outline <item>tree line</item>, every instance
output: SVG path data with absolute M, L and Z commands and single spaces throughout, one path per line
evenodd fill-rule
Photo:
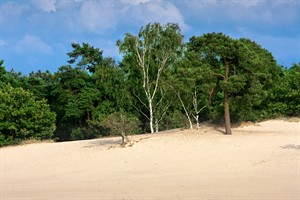
M 271 53 L 252 40 L 246 38 L 234 39 L 222 33 L 210 33 L 192 37 L 186 43 L 178 25 L 171 23 L 164 25 L 157 23 L 151 23 L 141 28 L 137 35 L 127 33 L 122 40 L 116 42 L 122 57 L 121 61 L 117 62 L 110 57 L 104 57 L 102 50 L 87 43 L 72 43 L 72 52 L 66 53 L 69 57 L 68 64 L 59 67 L 58 71 L 53 73 L 49 71 L 43 72 L 39 70 L 28 75 L 13 71 L 7 71 L 4 66 L 4 61 L 0 61 L 0 146 L 14 144 L 26 139 L 53 139 L 57 141 L 63 141 L 89 139 L 115 134 L 122 135 L 123 142 L 126 142 L 126 134 L 130 133 L 135 134 L 148 132 L 152 133 L 180 127 L 199 128 L 199 122 L 209 120 L 225 124 L 224 134 L 231 134 L 231 122 L 254 121 L 281 116 L 300 116 L 300 63 L 285 68 L 277 64 Z

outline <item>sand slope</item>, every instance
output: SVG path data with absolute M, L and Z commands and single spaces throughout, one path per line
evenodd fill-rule
M 215 199 L 246 200 L 250 199 L 269 200 L 300 200 L 300 122 L 290 122 L 279 120 L 272 120 L 233 129 L 234 136 L 224 136 L 218 129 L 205 125 L 199 130 L 184 130 L 186 131 L 142 135 L 131 137 L 134 143 L 123 148 L 118 145 L 120 138 L 113 138 L 61 143 L 45 143 L 3 148 L 0 149 L 0 200 L 28 199 L 33 200 L 55 199 L 59 200 L 94 199 L 195 199 Z

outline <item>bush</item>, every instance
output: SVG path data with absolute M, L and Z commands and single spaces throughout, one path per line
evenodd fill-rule
M 8 145 L 13 144 L 18 141 L 29 139 L 38 139 L 36 140 L 50 139 L 53 135 L 55 128 L 55 122 L 56 114 L 50 111 L 49 106 L 44 99 L 40 100 L 36 100 L 32 93 L 25 90 L 21 88 L 14 88 L 9 85 L 2 85 L 0 88 L 0 146 Z
M 161 124 L 161 126 L 162 130 L 166 130 L 178 128 L 184 128 L 189 127 L 189 123 L 187 118 L 185 114 L 179 111 L 174 111 L 176 112 L 169 113 L 164 119 Z
M 98 130 L 100 129 L 95 129 L 91 127 L 79 127 L 72 129 L 69 139 L 74 141 L 77 140 L 81 140 L 92 139 L 103 136 L 102 133 L 103 132 Z
M 127 135 L 136 132 L 138 129 L 139 124 L 139 120 L 136 117 L 124 112 L 115 112 L 106 117 L 101 123 L 103 127 L 109 128 L 110 130 L 111 135 L 120 135 L 122 138 L 122 144 L 127 143 Z

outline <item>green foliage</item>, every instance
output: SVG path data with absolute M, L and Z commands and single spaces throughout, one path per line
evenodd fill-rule
M 173 112 L 169 112 L 163 120 L 161 124 L 162 130 L 166 130 L 178 128 L 187 128 L 189 127 L 189 123 L 184 113 L 180 110 L 176 110 Z
M 272 88 L 276 86 L 281 71 L 271 53 L 254 42 L 248 39 L 241 39 L 235 40 L 220 33 L 212 33 L 197 37 L 192 37 L 188 46 L 188 51 L 194 52 L 198 53 L 202 62 L 207 63 L 209 67 L 210 73 L 216 77 L 215 88 L 214 94 L 218 94 L 218 92 L 226 93 L 227 91 L 229 97 L 231 118 L 235 121 L 254 120 L 258 120 L 262 118 L 264 114 L 262 113 L 263 107 L 266 107 L 266 99 L 271 92 Z M 218 107 L 222 102 L 217 103 L 220 99 L 220 95 L 215 97 L 211 109 L 213 118 L 220 116 L 218 113 Z
M 94 129 L 91 127 L 82 128 L 78 127 L 71 130 L 70 137 L 69 139 L 74 141 L 77 140 L 84 140 L 96 138 L 100 136 L 102 136 L 105 134 L 99 134 L 99 131 L 96 129 Z
M 90 120 L 97 118 L 103 118 L 119 109 L 130 110 L 128 91 L 125 82 L 125 75 L 122 69 L 118 66 L 112 58 L 108 57 L 106 58 L 102 57 L 102 51 L 84 42 L 82 45 L 72 43 L 73 51 L 68 53 L 70 58 L 69 63 L 76 63 L 76 67 L 68 66 L 64 66 L 60 67 L 58 72 L 54 74 L 54 82 L 53 89 L 51 93 L 51 98 L 53 103 L 51 106 L 54 111 L 58 114 L 58 128 L 55 134 L 59 141 L 79 139 L 88 139 L 97 137 L 106 134 L 106 130 L 100 127 L 95 128 L 91 128 Z
M 52 103 L 51 107 L 58 115 L 57 119 L 58 127 L 57 131 L 55 132 L 55 136 L 58 140 L 62 141 L 66 140 L 70 140 L 70 133 L 67 133 L 68 131 L 79 128 L 84 128 L 86 125 L 86 120 L 90 119 L 92 113 L 95 109 L 99 103 L 100 91 L 94 86 L 92 78 L 88 73 L 79 68 L 73 68 L 70 66 L 61 66 L 58 72 L 54 74 L 54 83 L 53 88 L 51 94 Z M 68 129 L 64 128 L 68 126 Z M 87 139 L 86 137 L 83 139 Z
M 8 83 L 7 73 L 5 67 L 4 65 L 3 67 L 4 61 L 2 60 L 0 60 L 0 84 L 7 83 Z
M 181 104 L 181 106 L 185 112 L 187 119 L 191 121 L 199 122 L 200 118 L 207 119 L 208 117 L 207 113 L 203 112 L 208 109 L 203 110 L 204 107 L 209 107 L 210 101 L 210 94 L 215 86 L 215 77 L 210 73 L 209 66 L 205 63 L 200 55 L 192 51 L 188 50 L 173 71 L 169 74 L 170 86 L 173 90 L 173 93 L 179 98 L 176 98 L 177 104 Z
M 24 82 L 22 86 L 23 88 L 28 90 L 32 92 L 38 99 L 44 99 L 42 98 L 48 99 L 48 101 L 50 104 L 52 100 L 51 98 L 51 94 L 53 87 L 55 83 L 54 77 L 52 73 L 47 70 L 46 72 L 42 72 L 39 70 L 36 72 L 31 72 L 28 77 L 24 78 Z
M 167 71 L 172 69 L 182 53 L 182 48 L 183 38 L 179 27 L 177 24 L 169 23 L 163 26 L 158 23 L 150 23 L 143 27 L 142 27 L 137 35 L 134 35 L 127 33 L 123 41 L 116 41 L 120 51 L 123 55 L 122 65 L 126 73 L 127 79 L 131 88 L 131 93 L 136 99 L 136 105 L 133 106 L 148 119 L 150 131 L 154 133 L 154 124 L 156 121 L 156 131 L 158 128 L 158 124 L 165 112 L 170 102 L 165 102 L 166 99 L 164 99 L 166 88 L 164 84 L 167 78 Z
M 285 78 L 289 87 L 288 88 L 285 101 L 286 101 L 287 107 L 287 115 L 292 116 L 300 116 L 300 63 L 296 64 L 295 64 L 289 69 Z
M 39 139 L 37 140 L 47 139 L 51 138 L 55 129 L 55 113 L 51 112 L 49 106 L 44 99 L 40 100 L 36 100 L 33 94 L 21 88 L 14 88 L 9 85 L 2 85 L 0 89 L 0 125 L 1 145 L 5 145 L 14 141 L 20 140 L 31 139 Z
M 169 23 L 163 26 L 158 23 L 151 23 L 141 28 L 137 35 L 126 34 L 123 41 L 116 42 L 123 57 L 119 64 L 110 57 L 103 57 L 103 51 L 87 43 L 73 43 L 71 52 L 67 53 L 69 65 L 60 67 L 58 71 L 53 74 L 48 71 L 44 72 L 31 72 L 28 76 L 14 70 L 6 71 L 4 61 L 0 61 L 0 146 L 17 143 L 25 139 L 43 139 L 54 138 L 58 141 L 89 139 L 114 134 L 124 133 L 123 138 L 129 132 L 137 133 L 191 126 L 191 122 L 198 122 L 202 120 L 224 121 L 225 105 L 229 107 L 227 111 L 233 121 L 253 121 L 280 116 L 300 116 L 300 63 L 292 65 L 289 69 L 278 66 L 271 53 L 255 42 L 245 38 L 235 39 L 221 33 L 209 33 L 196 37 L 192 37 L 188 43 L 184 44 L 180 29 L 177 24 Z M 55 116 L 56 115 L 56 129 L 53 136 Z
M 279 79 L 275 80 L 274 87 L 270 88 L 268 92 L 267 98 L 263 102 L 264 107 L 260 108 L 263 110 L 262 114 L 264 118 L 267 118 L 281 116 L 300 116 L 300 83 L 299 79 L 300 75 L 300 63 L 298 64 L 294 64 L 291 68 L 285 69 L 282 68 Z
M 73 51 L 66 54 L 70 57 L 70 60 L 68 62 L 71 64 L 75 63 L 78 58 L 80 58 L 80 59 L 77 64 L 77 66 L 84 69 L 86 68 L 89 72 L 94 73 L 96 65 L 101 65 L 103 61 L 103 55 L 102 57 L 103 51 L 97 48 L 95 48 L 89 44 L 87 43 L 82 43 L 82 45 L 81 45 L 77 43 L 72 43 L 72 45 Z
M 109 115 L 103 120 L 100 122 L 102 126 L 103 126 L 110 129 L 110 134 L 113 135 L 120 135 L 122 132 L 126 134 L 126 135 L 130 134 L 134 134 L 138 132 L 139 122 L 138 118 L 128 113 L 122 112 L 124 111 L 118 111 L 120 112 L 115 112 Z

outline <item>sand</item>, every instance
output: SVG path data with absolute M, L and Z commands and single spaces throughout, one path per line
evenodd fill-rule
M 71 200 L 134 199 L 138 200 L 171 199 L 214 200 L 212 199 L 233 200 L 300 200 L 300 121 L 271 120 L 255 124 L 248 124 L 233 129 L 233 135 L 227 137 L 221 133 L 221 129 L 206 125 L 202 125 L 200 130 L 183 130 L 175 132 L 170 131 L 163 133 L 140 135 L 131 137 L 132 143 L 123 148 L 119 144 L 122 138 L 111 138 L 61 143 L 43 143 L 1 148 L 0 157 L 0 200 L 7 200 Z

